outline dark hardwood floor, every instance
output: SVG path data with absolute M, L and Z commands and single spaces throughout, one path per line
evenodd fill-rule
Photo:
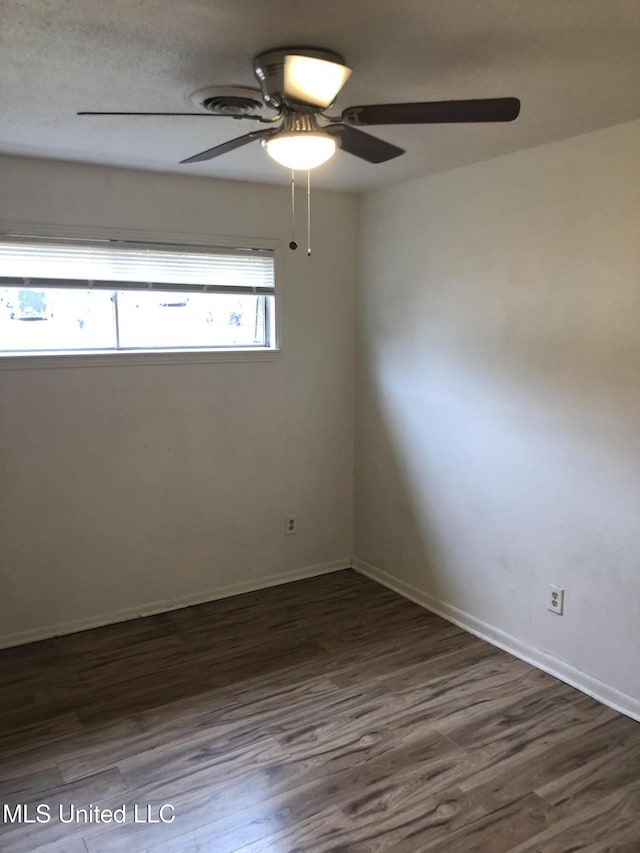
M 0 828 L 0 850 L 7 853 L 43 850 L 64 853 L 198 853 L 320 853 L 346 851 L 361 853 L 444 851 L 451 853 L 568 853 L 572 851 L 640 851 L 640 725 L 349 570 L 339 573 L 0 652 L 0 799 L 10 807 Z M 59 820 L 71 817 L 70 805 L 95 817 L 95 809 L 124 809 L 125 824 Z M 10 823 L 21 803 L 23 818 L 35 819 L 37 805 L 50 807 L 49 823 Z M 134 805 L 140 819 L 157 818 L 164 803 L 166 823 L 134 823 Z

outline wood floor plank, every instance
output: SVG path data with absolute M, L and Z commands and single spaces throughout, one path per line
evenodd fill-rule
M 537 690 L 513 697 L 504 697 L 500 709 L 483 709 L 480 714 L 470 714 L 468 721 L 443 717 L 435 724 L 440 731 L 462 746 L 473 751 L 480 751 L 489 760 L 497 758 L 504 760 L 528 747 L 537 751 L 566 737 L 568 732 L 575 734 L 588 731 L 594 724 L 594 716 L 599 721 L 612 719 L 615 712 L 559 682 L 545 684 Z
M 206 653 L 202 652 L 188 660 L 173 663 L 161 672 L 154 672 L 128 683 L 120 689 L 98 697 L 78 713 L 80 719 L 88 723 L 118 718 L 124 714 L 161 707 L 165 702 L 172 702 L 189 695 L 196 695 L 214 689 L 225 688 L 259 675 L 263 676 L 297 664 L 306 664 L 317 655 L 316 647 L 309 644 L 299 644 L 293 647 L 283 648 L 268 647 L 259 653 L 249 653 L 241 659 L 226 661 L 219 665 L 207 661 Z
M 469 776 L 462 784 L 463 790 L 471 792 L 491 809 L 534 791 L 552 805 L 562 806 L 568 799 L 582 794 L 581 781 L 597 780 L 604 785 L 607 780 L 614 786 L 630 771 L 640 777 L 638 754 L 640 743 L 635 742 L 634 729 L 637 725 L 627 718 L 619 716 L 597 723 L 597 709 L 592 727 L 559 739 L 545 747 L 539 748 L 535 745 L 506 759 L 499 757 L 495 760 L 485 762 L 482 770 Z
M 382 682 L 385 687 L 392 690 L 396 711 L 394 718 L 394 729 L 402 732 L 405 739 L 421 733 L 425 727 L 433 725 L 445 734 L 452 730 L 468 731 L 475 719 L 490 718 L 504 708 L 507 694 L 513 702 L 518 697 L 529 696 L 540 691 L 539 673 L 529 667 L 523 670 L 499 659 L 492 658 L 486 662 L 475 663 L 473 658 L 468 668 L 454 668 L 449 677 L 437 667 L 437 674 L 429 683 L 428 691 L 418 684 L 393 690 L 394 679 Z M 431 671 L 430 664 L 425 664 L 425 670 Z
M 48 763 L 51 747 L 83 731 L 82 725 L 76 712 L 66 712 L 59 714 L 52 712 L 48 719 L 46 710 L 33 715 L 25 715 L 25 724 L 21 725 L 19 713 L 8 715 L 0 720 L 0 765 L 6 761 L 18 761 L 22 755 L 28 752 L 39 755 L 43 762 Z M 57 745 L 53 750 L 57 755 Z
M 322 701 L 329 694 L 338 692 L 336 686 L 324 678 L 312 679 L 305 683 L 292 682 L 291 672 L 274 674 L 261 684 L 253 680 L 241 687 L 207 691 L 118 719 L 93 724 L 85 728 L 84 736 L 66 744 L 58 763 L 64 778 L 69 781 L 87 774 L 93 769 L 104 769 L 118 762 L 124 769 L 129 765 L 143 767 L 147 756 L 157 756 L 160 751 L 169 759 L 173 751 L 181 752 L 187 744 L 195 745 L 218 738 L 223 746 L 246 730 L 255 731 L 257 718 L 265 731 L 272 720 L 303 712 L 306 705 Z
M 636 778 L 633 782 L 590 802 L 588 807 L 576 808 L 575 802 L 572 808 L 558 808 L 558 818 L 550 826 L 519 844 L 509 853 L 569 853 L 573 851 L 588 851 L 592 853 L 631 851 L 635 853 L 640 849 L 640 779 Z
M 217 809 L 210 801 L 209 806 L 217 820 L 203 826 L 189 837 L 189 843 L 209 844 L 218 853 L 230 853 L 249 844 L 269 849 L 272 844 L 279 850 L 283 842 L 288 843 L 289 828 L 307 833 L 309 825 L 327 826 L 331 815 L 338 818 L 332 828 L 332 838 L 350 844 L 365 827 L 377 833 L 393 829 L 392 836 L 395 840 L 414 830 L 406 828 L 406 822 L 416 820 L 426 833 L 428 827 L 443 834 L 447 831 L 442 822 L 446 814 L 449 827 L 456 818 L 459 826 L 487 813 L 484 809 L 471 801 L 469 797 L 450 789 L 436 797 L 436 792 L 452 778 L 465 773 L 466 759 L 459 753 L 456 760 L 441 754 L 424 763 L 421 772 L 390 780 L 365 765 L 347 770 L 327 778 L 318 776 L 312 781 L 276 795 L 261 799 L 244 808 L 233 807 L 233 799 L 229 792 L 221 792 L 220 797 L 231 797 Z M 108 853 L 112 850 L 105 837 L 103 844 L 97 837 L 87 846 L 96 853 Z M 186 839 L 179 837 L 160 845 L 154 849 L 179 849 Z M 289 827 L 285 832 L 280 832 L 283 822 Z
M 441 753 L 423 761 L 411 771 L 404 764 L 404 772 L 386 773 L 380 762 L 373 762 L 339 775 L 324 792 L 315 788 L 309 790 L 309 799 L 313 802 L 314 813 L 299 822 L 288 821 L 285 829 L 238 849 L 252 853 L 274 849 L 311 849 L 321 851 L 339 849 L 352 850 L 423 850 L 427 838 L 432 841 L 446 836 L 455 829 L 467 826 L 488 813 L 483 807 L 452 784 L 471 769 L 470 759 L 462 753 L 453 751 L 446 744 Z M 242 831 L 248 832 L 246 823 Z
M 351 571 L 345 571 L 0 652 L 0 792 L 6 802 L 34 807 L 38 802 L 94 804 L 102 808 L 175 806 L 173 823 L 0 825 L 1 853 L 346 853 L 568 853 L 574 851 L 640 853 L 640 725 Z
M 582 756 L 576 754 L 573 765 L 567 759 L 567 747 L 564 743 L 556 752 L 557 757 L 564 757 L 564 762 L 558 766 L 556 774 L 548 774 L 544 784 L 539 784 L 536 790 L 545 800 L 564 811 L 587 810 L 601 801 L 603 797 L 625 789 L 640 779 L 640 745 L 629 736 L 634 725 L 630 720 L 616 719 L 582 736 Z M 608 741 L 606 749 L 603 742 L 606 737 Z
M 356 817 L 345 813 L 344 808 L 334 807 L 315 812 L 297 823 L 287 821 L 286 826 L 269 835 L 239 847 L 234 845 L 245 840 L 256 827 L 252 825 L 240 827 L 237 831 L 223 834 L 214 826 L 205 826 L 185 837 L 157 848 L 157 853 L 200 853 L 213 850 L 220 853 L 271 853 L 275 850 L 290 853 L 325 853 L 342 851 L 352 853 L 391 853 L 396 850 L 405 853 L 418 853 L 425 849 L 425 838 L 444 837 L 454 830 L 468 826 L 486 812 L 461 792 L 452 789 L 438 798 L 420 797 L 413 801 L 403 800 L 401 814 L 391 816 L 384 810 L 378 814 L 372 811 Z M 390 799 L 387 806 L 393 806 Z
M 58 767 L 52 763 L 47 767 L 40 767 L 32 772 L 20 775 L 11 775 L 7 774 L 8 764 L 3 768 L 6 774 L 0 778 L 0 802 L 8 802 L 12 800 L 33 799 L 33 794 L 42 790 L 46 790 L 65 784 Z
M 44 841 L 43 845 L 37 847 L 29 848 L 34 853 L 87 853 L 87 849 L 81 836 L 73 837 L 68 832 L 63 839 L 56 841 L 50 839 Z M 25 847 L 21 845 L 15 847 L 15 840 L 10 842 L 7 847 L 1 847 L 3 853 L 24 853 Z
M 427 853 L 512 853 L 519 843 L 532 836 L 540 834 L 557 821 L 557 811 L 534 793 L 507 804 L 467 826 L 449 833 L 445 839 L 423 844 L 423 850 Z
M 120 803 L 127 799 L 129 789 L 118 770 L 114 768 L 79 780 L 72 784 L 59 784 L 54 787 L 30 792 L 29 797 L 8 795 L 4 801 L 13 810 L 19 804 L 26 808 L 28 815 L 35 816 L 38 804 L 45 804 L 49 807 L 50 822 L 15 825 L 0 825 L 0 850 L 35 850 L 55 844 L 76 843 L 81 840 L 86 826 L 71 821 L 74 809 L 85 809 L 96 803 L 116 802 Z

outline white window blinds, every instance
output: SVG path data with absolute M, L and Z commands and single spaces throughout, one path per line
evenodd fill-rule
M 0 237 L 0 284 L 22 286 L 99 288 L 113 290 L 170 290 L 174 291 L 261 294 L 274 294 L 274 258 L 272 250 L 239 248 L 235 249 L 186 246 L 170 246 L 117 241 L 81 242 L 72 240 Z

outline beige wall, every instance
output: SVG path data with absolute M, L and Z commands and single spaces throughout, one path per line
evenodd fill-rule
M 640 124 L 634 122 L 365 195 L 361 208 L 361 284 L 358 310 L 360 338 L 356 449 L 356 555 L 381 577 L 518 652 L 640 714 Z M 566 615 L 558 618 L 545 608 L 550 583 L 566 588 Z
M 17 158 L 1 158 L 0 163 L 0 221 L 50 227 L 127 229 L 281 239 L 284 247 L 282 353 L 272 362 L 10 370 L 0 366 L 0 572 L 0 640 L 9 642 L 51 632 L 52 627 L 93 622 L 252 586 L 332 565 L 348 565 L 352 547 L 352 518 L 356 199 L 344 193 L 313 193 L 313 256 L 289 252 L 289 198 L 286 174 L 279 188 Z M 299 533 L 283 536 L 286 514 L 297 514 Z

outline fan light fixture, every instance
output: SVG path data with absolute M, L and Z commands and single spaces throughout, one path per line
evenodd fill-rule
M 286 96 L 292 100 L 322 108 L 326 108 L 331 105 L 351 74 L 351 69 L 340 63 L 305 55 L 287 54 L 284 60 L 284 89 Z
M 291 171 L 292 238 L 289 245 L 292 250 L 298 248 L 294 233 L 295 215 L 295 170 L 307 171 L 307 254 L 311 254 L 310 234 L 311 190 L 310 171 L 328 161 L 339 146 L 345 153 L 372 164 L 385 163 L 403 154 L 404 149 L 358 129 L 362 126 L 439 124 L 465 122 L 512 122 L 520 112 L 520 101 L 514 97 L 359 105 L 344 108 L 340 115 L 327 115 L 325 111 L 332 106 L 351 73 L 340 54 L 323 48 L 307 47 L 279 47 L 260 53 L 253 58 L 253 72 L 260 85 L 260 91 L 235 87 L 209 87 L 190 96 L 197 106 L 205 110 L 194 113 L 81 111 L 77 115 L 146 116 L 202 115 L 231 116 L 235 119 L 251 119 L 267 126 L 215 145 L 183 160 L 181 164 L 205 162 L 226 154 L 258 140 L 272 159 Z M 261 114 L 262 105 L 276 113 L 271 116 Z
M 293 131 L 278 134 L 267 140 L 263 140 L 262 144 L 271 158 L 281 165 L 294 170 L 307 170 L 312 169 L 328 161 L 336 151 L 336 140 L 328 134 L 304 131 Z

